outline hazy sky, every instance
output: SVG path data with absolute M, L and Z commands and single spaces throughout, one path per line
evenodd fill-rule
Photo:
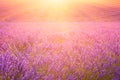
M 120 21 L 120 0 L 86 0 L 60 0 L 54 1 L 56 0 L 0 0 L 0 21 L 17 21 L 21 22 L 28 21 Z

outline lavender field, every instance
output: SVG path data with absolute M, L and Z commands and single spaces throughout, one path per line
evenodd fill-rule
M 7 23 L 4 22 L 0 23 L 0 80 L 120 80 L 120 23 L 118 22 L 85 22 L 79 23 L 75 22 L 65 23 L 15 23 Z

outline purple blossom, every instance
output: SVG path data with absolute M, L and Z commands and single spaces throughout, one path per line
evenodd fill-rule
M 117 27 L 111 28 L 112 27 L 108 28 L 107 27 L 101 28 L 100 25 L 95 27 L 95 28 L 88 30 L 88 29 L 83 30 L 79 29 L 72 32 L 65 33 L 59 32 L 59 30 L 55 33 L 50 31 L 45 28 L 45 30 L 44 31 L 42 27 L 37 28 L 33 28 L 31 31 L 29 26 L 22 24 L 26 26 L 23 30 L 22 25 L 13 24 L 17 27 L 9 27 L 14 25 L 10 24 L 12 25 L 7 25 L 8 27 L 2 28 L 2 31 L 0 27 L 0 79 L 3 80 L 55 80 L 53 79 L 60 80 L 85 80 L 102 79 L 107 80 L 104 78 L 109 77 L 113 80 L 120 80 L 120 61 L 119 57 L 120 53 L 120 30 L 119 25 L 117 29 Z M 80 26 L 83 27 L 82 23 Z M 46 31 L 45 33 L 43 32 Z

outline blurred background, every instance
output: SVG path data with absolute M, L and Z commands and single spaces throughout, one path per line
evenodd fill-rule
M 0 21 L 15 22 L 43 22 L 47 21 L 52 22 L 50 21 L 54 22 L 58 21 L 59 22 L 73 22 L 90 21 L 103 21 L 107 22 L 112 21 L 120 21 L 120 0 L 85 0 L 0 0 Z

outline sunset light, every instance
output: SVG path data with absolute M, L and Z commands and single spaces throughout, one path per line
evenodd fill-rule
M 61 4 L 65 4 L 66 2 L 66 0 L 47 0 L 45 1 L 51 4 L 56 5 L 57 3 L 57 5 Z
M 0 0 L 0 80 L 120 80 L 120 0 Z
M 16 0 L 18 1 L 14 0 L 8 1 L 10 0 L 5 0 L 0 2 L 0 9 L 3 10 L 7 11 L 7 13 L 1 12 L 1 21 L 7 20 L 11 20 L 17 22 L 15 21 L 22 22 L 32 22 L 36 21 L 39 22 L 49 21 L 56 22 L 66 22 L 73 21 L 71 22 L 78 21 L 76 22 L 87 21 L 110 21 L 115 20 L 112 18 L 118 18 L 116 17 L 110 17 L 106 15 L 111 15 L 111 7 L 116 9 L 112 9 L 114 10 L 117 12 L 119 12 L 115 10 L 118 9 L 119 7 L 119 1 L 115 1 L 109 0 L 110 1 L 102 0 Z M 103 8 L 108 9 L 108 10 L 103 11 L 102 7 Z M 118 14 L 116 13 L 115 13 L 113 14 Z M 104 12 L 107 11 L 109 12 Z M 100 16 L 102 15 L 103 17 Z M 14 18 L 16 19 L 13 19 Z

